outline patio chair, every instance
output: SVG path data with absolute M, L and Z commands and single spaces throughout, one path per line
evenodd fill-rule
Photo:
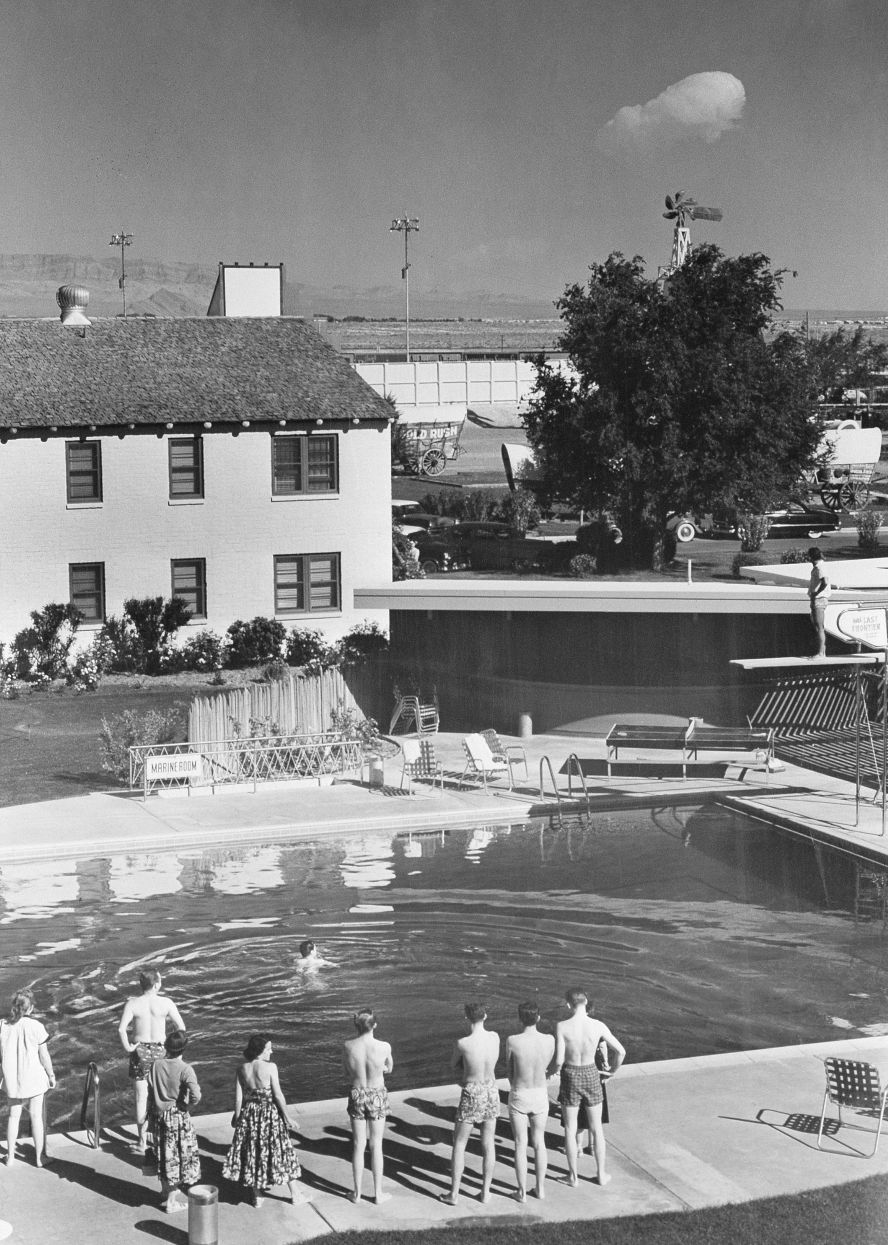
M 526 752 L 522 745 L 513 743 L 505 744 L 494 729 L 490 728 L 480 732 L 482 737 L 486 740 L 495 759 L 500 758 L 506 760 L 511 767 L 519 763 L 523 765 L 525 780 L 528 776 L 528 770 Z
M 488 779 L 503 776 L 507 777 L 509 790 L 512 791 L 512 775 L 510 762 L 503 756 L 494 756 L 486 740 L 481 734 L 475 733 L 466 736 L 463 741 L 463 746 L 466 757 L 466 763 L 460 779 L 460 789 L 468 773 L 472 773 L 476 777 L 480 776 L 486 790 L 488 783 Z
M 431 779 L 433 787 L 437 780 L 443 791 L 443 766 L 437 759 L 433 742 L 428 739 L 402 739 L 400 743 L 402 754 L 402 769 L 400 787 L 403 791 L 405 776 L 408 784 L 408 794 L 412 793 L 412 782 L 417 779 Z
M 878 1147 L 888 1094 L 888 1088 L 882 1091 L 878 1069 L 866 1062 L 829 1057 L 824 1062 L 826 1078 L 826 1089 L 823 1100 L 818 1137 L 818 1148 L 822 1148 L 821 1143 L 828 1101 L 838 1106 L 838 1128 L 843 1125 L 842 1106 L 878 1117 L 878 1122 L 873 1149 L 866 1157 L 873 1157 Z

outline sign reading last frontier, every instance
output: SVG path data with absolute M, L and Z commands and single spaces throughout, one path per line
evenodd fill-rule
M 888 649 L 888 624 L 886 620 L 888 613 L 884 608 L 871 608 L 869 609 L 850 609 L 843 611 L 838 615 L 835 625 L 838 632 L 848 639 L 874 649 Z
M 200 775 L 201 753 L 183 753 L 174 755 L 152 756 L 146 757 L 146 777 L 149 782 L 154 782 L 165 779 L 177 779 L 197 777 Z

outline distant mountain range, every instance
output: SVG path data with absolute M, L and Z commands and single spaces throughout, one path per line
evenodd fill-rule
M 61 284 L 80 284 L 89 290 L 88 315 L 115 316 L 122 312 L 119 258 L 45 255 L 0 255 L 0 316 L 18 318 L 52 317 L 58 314 L 54 297 Z M 127 313 L 175 317 L 205 315 L 219 269 L 215 266 L 126 257 Z M 286 280 L 283 312 L 293 315 L 363 316 L 369 318 L 402 317 L 404 308 L 403 286 L 380 286 L 364 289 L 342 286 L 325 288 Z M 475 318 L 522 319 L 555 318 L 554 302 L 486 291 L 424 291 L 414 285 L 411 291 L 411 317 L 416 318 Z

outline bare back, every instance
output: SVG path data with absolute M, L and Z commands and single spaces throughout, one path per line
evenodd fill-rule
M 593 1064 L 598 1046 L 603 1039 L 616 1046 L 618 1045 L 606 1025 L 582 1012 L 578 1012 L 566 1020 L 558 1022 L 556 1030 L 559 1063 L 586 1066 Z
M 364 1033 L 344 1043 L 343 1054 L 343 1064 L 352 1088 L 381 1088 L 384 1084 L 384 1075 L 392 1070 L 393 1065 L 390 1044 L 376 1039 L 372 1033 Z
M 163 1043 L 166 1036 L 168 1019 L 177 1028 L 184 1029 L 184 1025 L 176 1007 L 170 998 L 151 991 L 127 1000 L 120 1028 L 126 1029 L 131 1023 L 133 1027 L 132 1041 L 136 1043 Z
M 456 1042 L 452 1062 L 459 1075 L 460 1084 L 464 1086 L 471 1082 L 488 1082 L 495 1079 L 495 1069 L 500 1055 L 500 1038 L 496 1033 L 480 1027 Z
M 258 1059 L 242 1063 L 239 1068 L 238 1074 L 243 1090 L 249 1092 L 270 1089 L 273 1084 L 276 1065 L 268 1061 Z
M 512 1089 L 536 1089 L 545 1087 L 548 1069 L 552 1062 L 555 1051 L 555 1037 L 541 1033 L 534 1027 L 520 1034 L 509 1036 L 507 1043 L 507 1059 L 509 1080 Z

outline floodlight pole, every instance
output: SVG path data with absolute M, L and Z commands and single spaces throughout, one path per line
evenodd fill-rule
M 410 266 L 408 258 L 408 241 L 410 232 L 419 231 L 419 218 L 410 218 L 405 214 L 400 218 L 393 219 L 389 230 L 395 232 L 402 232 L 404 236 L 404 264 L 401 275 L 405 283 L 405 344 L 406 362 L 410 363 L 409 297 L 409 272 Z
M 124 247 L 132 245 L 133 235 L 122 230 L 117 233 L 112 235 L 109 245 L 114 246 L 119 246 L 121 255 L 121 274 L 118 284 L 122 293 L 123 303 L 123 318 L 126 318 L 125 262 L 125 254 Z

